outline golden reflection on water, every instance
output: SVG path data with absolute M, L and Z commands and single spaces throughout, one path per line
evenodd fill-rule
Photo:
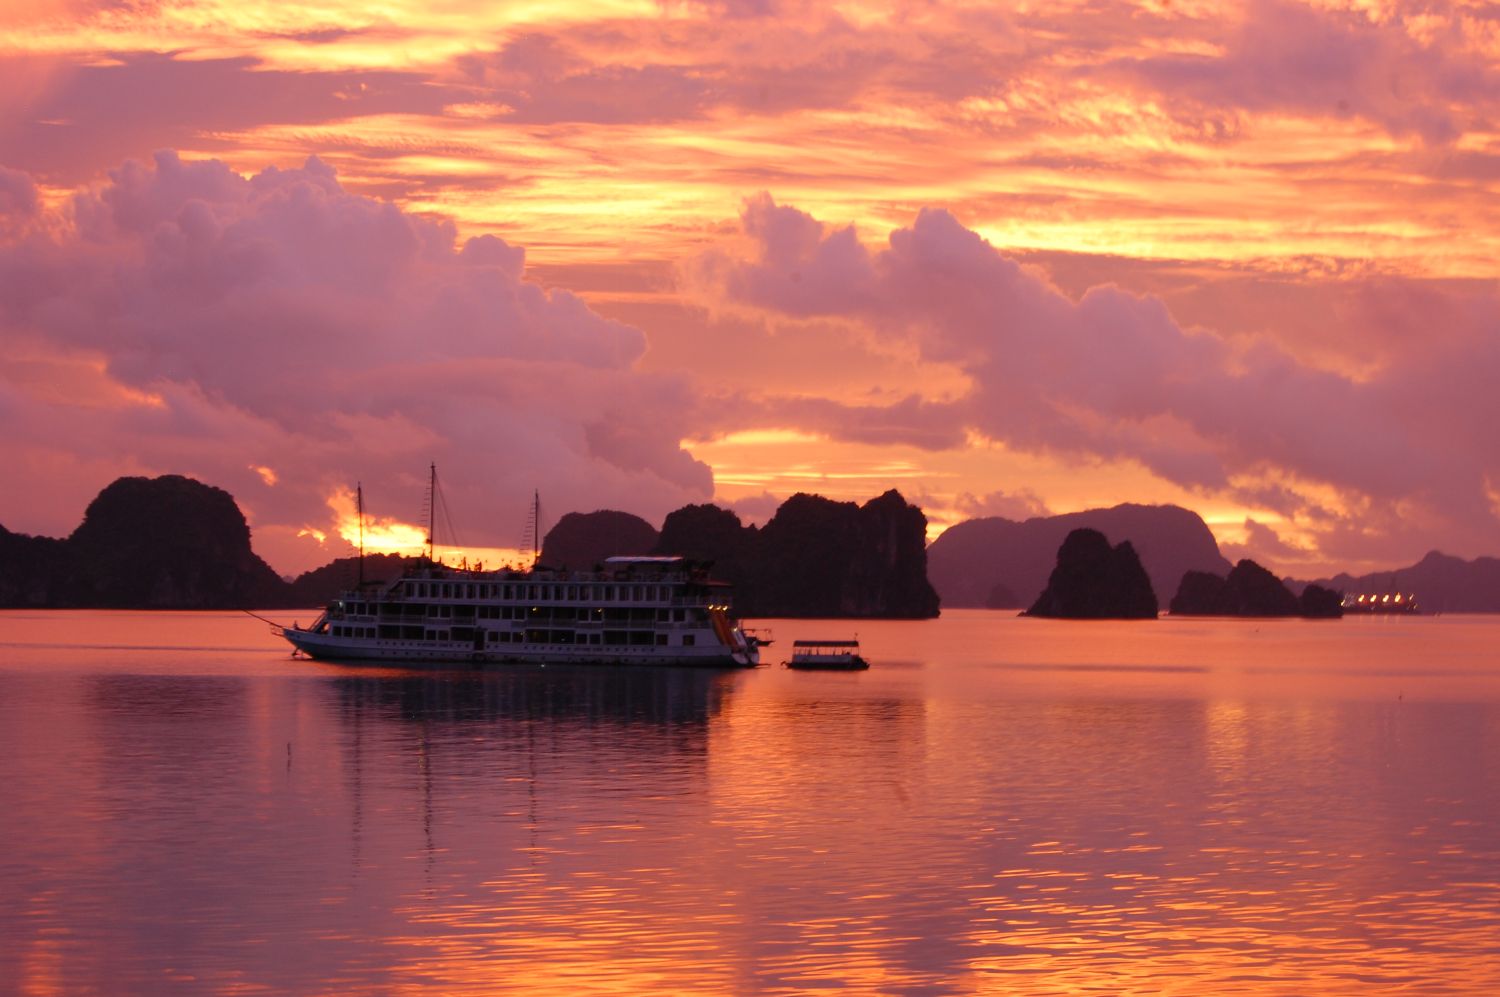
M 860 994 L 1480 994 L 1500 991 L 1500 680 L 1477 650 L 1500 637 L 1500 621 L 1421 621 L 1421 628 L 1129 625 L 1061 626 L 972 612 L 927 624 L 860 624 L 873 669 L 860 675 L 537 669 L 428 674 L 334 668 L 274 657 L 224 617 L 87 617 L 68 627 L 0 618 L 0 753 L 11 761 L 0 799 L 8 818 L 0 884 L 11 903 L 0 914 L 0 991 L 27 994 L 201 990 L 250 993 L 791 994 L 831 989 Z M 827 634 L 830 624 L 780 622 L 777 640 Z

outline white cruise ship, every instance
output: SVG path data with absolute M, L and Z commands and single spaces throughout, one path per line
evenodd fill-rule
M 456 663 L 575 663 L 748 667 L 758 665 L 760 641 L 745 632 L 731 616 L 730 586 L 709 579 L 706 568 L 680 557 L 612 557 L 592 572 L 540 569 L 485 572 L 455 569 L 432 563 L 391 582 L 344 593 L 309 628 L 283 627 L 278 631 L 300 652 L 317 659 L 421 664 Z

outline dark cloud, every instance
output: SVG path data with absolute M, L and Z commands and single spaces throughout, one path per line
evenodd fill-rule
M 10 225 L 16 225 L 35 216 L 40 204 L 34 183 L 26 173 L 0 166 L 0 216 L 8 217 Z
M 1248 517 L 1244 522 L 1245 538 L 1244 543 L 1220 543 L 1221 553 L 1232 562 L 1248 558 L 1264 566 L 1271 564 L 1286 565 L 1308 560 L 1312 552 L 1295 546 L 1284 540 L 1273 527 Z
M 215 161 L 189 162 L 164 152 L 148 164 L 131 162 L 111 173 L 110 182 L 74 198 L 70 224 L 53 238 L 0 242 L 0 332 L 50 367 L 8 365 L 0 374 L 7 389 L 9 439 L 0 445 L 35 465 L 48 452 L 68 452 L 90 465 L 192 471 L 236 490 L 260 510 L 260 524 L 326 524 L 328 492 L 353 480 L 397 482 L 435 458 L 453 484 L 456 508 L 490 511 L 494 502 L 542 488 L 557 507 L 630 506 L 651 515 L 712 496 L 712 473 L 677 444 L 699 400 L 679 378 L 635 370 L 646 343 L 638 329 L 600 317 L 570 292 L 544 289 L 523 279 L 524 251 L 488 235 L 457 246 L 451 223 L 409 215 L 389 203 L 349 194 L 321 162 L 244 178 Z M 514 543 L 514 524 L 507 520 L 471 532 L 468 543 Z M 270 489 L 250 466 L 270 467 L 282 483 Z
M 1239 25 L 1220 39 L 1225 50 L 1221 54 L 1167 55 L 1119 60 L 1090 72 L 1146 83 L 1172 105 L 1197 104 L 1213 108 L 1290 112 L 1324 118 L 1358 116 L 1377 123 L 1397 135 L 1415 134 L 1432 145 L 1450 142 L 1472 125 L 1461 108 L 1500 97 L 1500 79 L 1487 61 L 1475 58 L 1453 44 L 1456 21 L 1448 20 L 1448 30 L 1427 44 L 1411 37 L 1402 18 L 1377 19 L 1361 11 L 1318 8 L 1276 0 L 1258 0 L 1247 5 Z
M 8 165 L 70 185 L 94 179 L 102 164 L 145 155 L 158 148 L 213 147 L 217 133 L 241 131 L 268 124 L 311 124 L 372 114 L 395 113 L 439 114 L 445 104 L 457 99 L 455 93 L 417 73 L 359 70 L 293 72 L 266 68 L 253 58 L 181 59 L 165 53 L 132 53 L 83 65 L 51 59 L 44 74 L 34 59 L 0 58 L 0 80 L 14 71 L 41 80 L 19 99 L 0 102 L 0 145 Z
M 1308 497 L 1325 488 L 1339 494 L 1337 515 L 1357 515 L 1386 535 L 1442 534 L 1472 549 L 1491 549 L 1500 539 L 1492 497 L 1500 477 L 1500 446 L 1488 431 L 1500 417 L 1500 397 L 1485 387 L 1500 378 L 1500 315 L 1495 293 L 1452 302 L 1445 312 L 1457 326 L 1402 348 L 1389 346 L 1389 361 L 1357 375 L 1300 360 L 1269 337 L 1181 327 L 1160 299 L 1104 285 L 1069 298 L 1036 272 L 1004 256 L 945 211 L 924 209 L 910 227 L 891 232 L 886 248 L 871 252 L 848 228 L 828 228 L 804 213 L 759 196 L 747 203 L 742 229 L 753 245 L 748 259 L 710 254 L 698 262 L 694 279 L 728 301 L 776 314 L 859 321 L 876 338 L 913 344 L 923 359 L 957 365 L 973 383 L 968 395 L 942 404 L 911 398 L 876 414 L 862 408 L 817 410 L 816 428 L 842 438 L 942 445 L 967 430 L 1034 452 L 1139 462 L 1163 478 L 1188 488 L 1275 500 L 1306 517 L 1327 503 Z M 1384 306 L 1373 309 L 1399 325 L 1402 312 Z

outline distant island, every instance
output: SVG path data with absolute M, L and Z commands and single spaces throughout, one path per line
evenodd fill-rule
M 712 562 L 715 576 L 734 584 L 737 613 L 747 617 L 931 618 L 938 615 L 940 598 L 927 579 L 926 518 L 894 489 L 862 505 L 799 493 L 786 500 L 763 527 L 745 526 L 733 512 L 713 505 L 691 505 L 668 514 L 659 535 L 643 520 L 615 510 L 565 516 L 546 537 L 541 561 L 548 566 L 586 568 L 614 553 L 672 554 Z
M 1151 582 L 1131 542 L 1126 540 L 1112 546 L 1102 532 L 1088 528 L 1077 528 L 1068 533 L 1056 554 L 1056 564 L 1043 591 L 1024 615 L 1069 619 L 1155 619 L 1158 614 L 1158 604 Z
M 1343 616 L 1341 593 L 1318 585 L 1306 585 L 1299 596 L 1272 573 L 1252 560 L 1240 560 L 1225 578 L 1206 572 L 1190 571 L 1185 574 L 1170 605 L 1170 612 L 1175 616 L 1214 616 L 1336 618 Z
M 800 494 L 788 499 L 764 527 L 743 526 L 732 512 L 712 506 L 688 506 L 669 515 L 660 533 L 639 517 L 611 511 L 567 515 L 546 535 L 541 561 L 549 566 L 587 569 L 612 554 L 672 553 L 716 562 L 715 575 L 735 584 L 737 609 L 741 616 L 929 618 L 938 614 L 938 597 L 926 577 L 925 516 L 893 490 L 862 505 Z M 356 581 L 356 559 L 346 557 L 287 582 L 252 551 L 249 525 L 229 492 L 180 475 L 126 478 L 110 483 L 89 505 L 81 525 L 66 539 L 24 536 L 0 527 L 0 607 L 63 608 L 205 609 L 308 607 L 323 604 Z M 367 580 L 394 578 L 416 560 L 393 555 L 369 555 L 362 566 Z
M 18 535 L 0 527 L 0 607 L 172 609 L 197 609 L 287 606 L 290 586 L 250 549 L 250 528 L 230 493 L 182 476 L 170 475 L 156 478 L 126 477 L 109 484 L 88 506 L 81 524 L 66 540 Z
M 1298 591 L 1310 584 L 1353 595 L 1361 594 L 1374 595 L 1401 593 L 1416 594 L 1422 613 L 1500 613 L 1500 558 L 1482 557 L 1466 560 L 1432 550 L 1416 563 L 1408 567 L 1356 576 L 1345 573 L 1311 582 L 1289 580 L 1289 586 Z
M 1179 614 L 1334 616 L 1333 601 L 1343 594 L 1415 593 L 1425 612 L 1500 612 L 1500 558 L 1482 557 L 1469 562 L 1434 551 L 1410 567 L 1356 577 L 1345 574 L 1315 581 L 1279 580 L 1252 561 L 1230 566 L 1200 516 L 1179 507 L 1129 504 L 1020 522 L 991 517 L 956 524 L 925 547 L 926 518 L 893 489 L 861 505 L 802 493 L 789 498 L 764 526 L 745 525 L 731 510 L 709 504 L 685 506 L 667 515 L 660 530 L 631 513 L 609 510 L 566 514 L 544 537 L 543 565 L 586 569 L 614 554 L 678 554 L 713 563 L 715 575 L 736 585 L 737 609 L 745 617 L 931 618 L 943 607 L 1038 608 L 1066 539 L 1078 529 L 1096 530 L 1112 549 L 1128 541 L 1148 581 L 1158 608 Z M 280 578 L 253 550 L 246 520 L 230 493 L 184 476 L 126 477 L 111 483 L 90 503 L 78 528 L 66 538 L 33 537 L 0 528 L 0 607 L 176 609 L 272 608 L 320 606 L 354 583 L 360 570 L 354 558 L 341 558 L 291 580 Z M 372 553 L 362 565 L 366 579 L 383 581 L 399 575 L 418 559 Z M 1160 601 L 1175 592 L 1170 608 Z
M 1187 571 L 1196 570 L 1225 575 L 1232 566 L 1220 553 L 1212 533 L 1197 514 L 1181 507 L 1123 504 L 1116 507 L 1017 521 L 994 517 L 971 520 L 953 526 L 936 539 L 928 549 L 928 573 L 945 607 L 1024 608 L 1033 605 L 1046 585 L 1064 539 L 1079 527 L 1095 530 L 1114 543 L 1129 540 L 1159 598 L 1170 597 Z

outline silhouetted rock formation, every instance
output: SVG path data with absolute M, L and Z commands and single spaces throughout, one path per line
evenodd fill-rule
M 235 608 L 284 604 L 286 585 L 250 548 L 250 530 L 229 493 L 181 476 L 170 475 L 157 478 L 121 478 L 104 489 L 88 507 L 83 522 L 65 542 L 5 534 L 0 560 L 4 567 L 0 598 L 7 605 L 130 608 Z
M 1129 540 L 1112 547 L 1105 535 L 1096 530 L 1081 527 L 1069 533 L 1056 553 L 1056 565 L 1043 592 L 1027 612 L 1031 616 L 1077 619 L 1154 619 L 1157 615 L 1157 603 L 1151 582 Z
M 727 580 L 744 577 L 747 573 L 743 563 L 759 532 L 753 527 L 745 527 L 732 511 L 709 504 L 696 504 L 683 507 L 667 515 L 653 553 L 661 555 L 674 554 L 713 564 L 716 575 Z
M 1157 592 L 1172 593 L 1186 571 L 1197 570 L 1226 574 L 1232 566 L 1220 554 L 1212 534 L 1198 515 L 1181 507 L 1126 504 L 1115 507 L 1016 522 L 1001 518 L 983 518 L 960 523 L 946 530 L 928 549 L 928 574 L 945 607 L 1007 608 L 1025 606 L 1041 592 L 1054 565 L 1057 549 L 1071 530 L 1086 527 L 1100 531 L 1113 542 L 1130 540 Z
M 938 597 L 926 577 L 925 516 L 893 490 L 861 505 L 801 493 L 787 500 L 763 529 L 743 525 L 734 512 L 709 504 L 684 506 L 668 515 L 659 534 L 637 516 L 618 512 L 569 513 L 547 536 L 541 558 L 548 566 L 586 569 L 609 556 L 627 554 L 679 555 L 710 564 L 715 578 L 734 584 L 736 612 L 743 616 L 928 618 L 938 614 Z
M 1308 618 L 1341 618 L 1344 614 L 1341 593 L 1311 583 L 1303 591 L 1298 600 L 1301 616 Z
M 601 510 L 590 513 L 568 513 L 546 534 L 541 553 L 541 563 L 550 567 L 586 570 L 610 556 L 647 554 L 656 544 L 659 533 L 645 520 L 632 514 L 611 510 Z
M 926 577 L 925 517 L 919 508 L 909 505 L 896 490 L 890 490 L 862 506 L 805 494 L 794 495 L 784 503 L 760 532 L 750 605 L 740 604 L 741 613 L 748 616 L 875 617 L 927 618 L 938 615 L 939 599 Z
M 1465 560 L 1432 550 L 1415 564 L 1405 568 L 1356 576 L 1343 573 L 1329 579 L 1318 580 L 1315 584 L 1352 595 L 1396 593 L 1415 594 L 1422 612 L 1500 612 L 1500 559 L 1487 557 Z M 1291 586 L 1299 588 L 1306 583 L 1290 581 Z
M 66 586 L 66 579 L 72 572 L 72 562 L 65 540 L 16 534 L 0 526 L 0 607 L 38 607 L 52 605 L 54 592 L 61 593 Z
M 1241 560 L 1225 578 L 1206 572 L 1191 571 L 1186 573 L 1170 605 L 1172 615 L 1201 616 L 1280 617 L 1306 616 L 1327 618 L 1341 616 L 1340 595 L 1319 586 L 1309 586 L 1300 599 L 1273 574 L 1253 561 Z
M 1219 607 L 1223 604 L 1226 581 L 1225 577 L 1211 572 L 1193 570 L 1184 574 L 1176 592 L 1169 604 L 1169 611 L 1174 615 L 1219 615 Z
M 323 607 L 343 592 L 357 587 L 361 572 L 358 557 L 338 558 L 329 564 L 302 574 L 289 584 L 286 594 L 277 605 L 304 607 Z M 376 553 L 364 557 L 363 575 L 367 585 L 387 582 L 400 576 L 408 567 L 423 563 L 424 558 Z
M 734 584 L 737 613 L 749 617 L 856 617 L 929 618 L 938 614 L 938 597 L 926 579 L 925 516 L 893 489 L 861 506 L 806 494 L 795 495 L 786 501 L 762 530 L 743 526 L 733 513 L 710 505 L 688 506 L 668 516 L 655 552 L 714 562 L 714 576 Z

